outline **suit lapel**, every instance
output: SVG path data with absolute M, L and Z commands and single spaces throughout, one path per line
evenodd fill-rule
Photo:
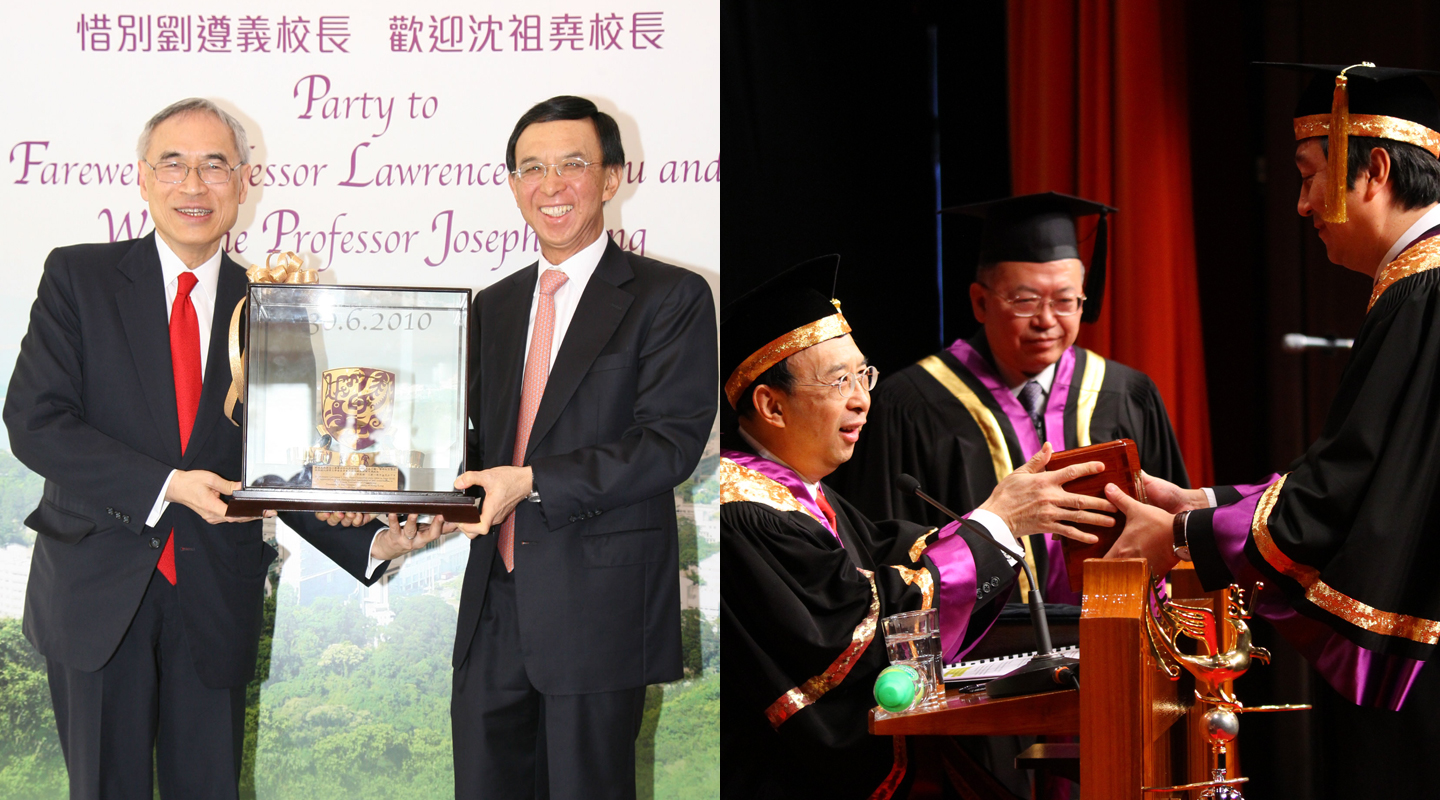
M 531 432 L 525 457 L 527 462 L 565 408 L 592 364 L 620 324 L 634 299 L 633 295 L 617 287 L 633 278 L 633 273 L 622 251 L 610 240 L 582 295 L 549 374 Z
M 169 332 L 162 272 L 153 233 L 131 249 L 117 267 L 131 282 L 116 292 L 116 302 L 133 362 L 158 434 L 168 451 L 178 463 L 181 456 L 173 372 L 170 355 Z
M 485 468 L 510 464 L 515 444 L 516 426 L 523 374 L 530 304 L 538 276 L 538 262 L 506 279 L 482 294 L 481 337 L 481 363 L 490 366 L 481 377 L 480 395 L 486 399 L 485 404 L 499 404 L 494 408 L 484 408 L 479 423 L 485 426 Z
M 199 452 L 203 451 L 204 445 L 214 426 L 224 419 L 223 404 L 231 379 L 228 345 L 230 319 L 236 305 L 245 295 L 248 283 L 243 270 L 226 256 L 222 255 L 217 284 L 216 300 L 212 318 L 209 347 L 201 396 L 198 406 L 196 421 L 181 464 L 186 469 Z

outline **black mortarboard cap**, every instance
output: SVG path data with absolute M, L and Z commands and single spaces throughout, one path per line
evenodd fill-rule
M 1093 201 L 1054 192 L 1047 192 L 942 209 L 940 213 L 965 215 L 982 219 L 984 224 L 981 240 L 979 264 L 990 264 L 1006 261 L 1036 262 L 1040 263 L 1080 257 L 1075 221 L 1076 217 L 1098 214 L 1100 218 L 1090 265 L 1087 269 L 1083 321 L 1092 323 L 1098 317 L 1103 300 L 1108 242 L 1107 216 L 1117 209 Z
M 840 255 L 832 254 L 807 260 L 782 271 L 725 306 L 721 314 L 721 365 L 725 396 L 734 408 L 740 395 L 763 372 L 793 354 L 823 341 L 844 335 L 850 331 L 834 295 Z
M 1437 71 L 1382 67 L 1367 63 L 1350 66 L 1340 65 L 1255 62 L 1260 65 L 1315 75 L 1301 95 L 1294 114 L 1295 140 L 1324 136 L 1329 139 L 1329 169 L 1331 179 L 1326 189 L 1326 207 L 1322 217 L 1329 222 L 1346 221 L 1345 198 L 1348 186 L 1348 136 L 1359 136 L 1388 139 L 1418 146 L 1440 157 L 1440 106 L 1430 88 L 1419 76 L 1440 75 Z
M 1348 68 L 1344 65 L 1255 62 L 1260 66 L 1275 67 L 1314 75 L 1301 96 L 1294 113 L 1295 118 L 1332 113 L 1335 78 L 1343 71 L 1349 79 L 1348 113 L 1352 115 L 1378 115 L 1414 122 L 1434 131 L 1440 131 L 1440 105 L 1429 87 L 1420 76 L 1440 76 L 1440 72 L 1389 67 L 1357 66 Z

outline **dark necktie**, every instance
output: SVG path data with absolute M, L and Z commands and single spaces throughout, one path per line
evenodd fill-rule
M 1044 392 L 1037 382 L 1029 381 L 1022 388 L 1018 396 L 1018 400 L 1029 416 L 1036 431 L 1042 440 L 1044 439 Z
M 172 308 L 169 331 L 178 423 L 182 456 L 186 448 L 196 420 L 203 379 L 201 365 L 198 320 L 190 295 L 198 280 L 193 272 L 187 271 L 179 275 L 177 293 Z M 174 532 L 173 527 L 156 567 L 173 586 L 177 579 L 174 557 Z

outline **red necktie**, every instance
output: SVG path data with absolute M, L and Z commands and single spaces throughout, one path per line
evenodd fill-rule
M 558 270 L 546 269 L 540 277 L 540 293 L 522 385 L 522 393 L 512 465 L 523 466 L 529 438 L 548 377 L 555 321 L 554 293 L 568 280 L 568 275 Z M 502 522 L 497 544 L 507 572 L 514 570 L 513 558 L 515 517 L 513 513 Z
M 817 503 L 824 514 L 831 527 L 832 531 L 838 536 L 838 528 L 836 522 L 836 516 L 834 510 L 828 502 L 822 488 L 817 483 L 817 492 L 816 490 Z
M 172 307 L 169 332 L 180 440 L 183 455 L 195 423 L 203 381 L 200 356 L 200 337 L 197 317 L 190 295 L 197 282 L 194 272 L 186 271 L 179 276 L 177 293 Z M 177 583 L 174 559 L 174 534 L 173 527 L 156 567 L 172 585 Z

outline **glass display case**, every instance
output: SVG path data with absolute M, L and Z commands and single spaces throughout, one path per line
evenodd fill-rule
M 478 522 L 476 500 L 452 489 L 455 478 L 464 471 L 467 424 L 466 366 L 468 362 L 469 290 L 277 284 L 251 284 L 245 316 L 242 489 L 235 491 L 229 507 L 230 516 L 254 516 L 268 509 L 442 514 L 450 522 Z

